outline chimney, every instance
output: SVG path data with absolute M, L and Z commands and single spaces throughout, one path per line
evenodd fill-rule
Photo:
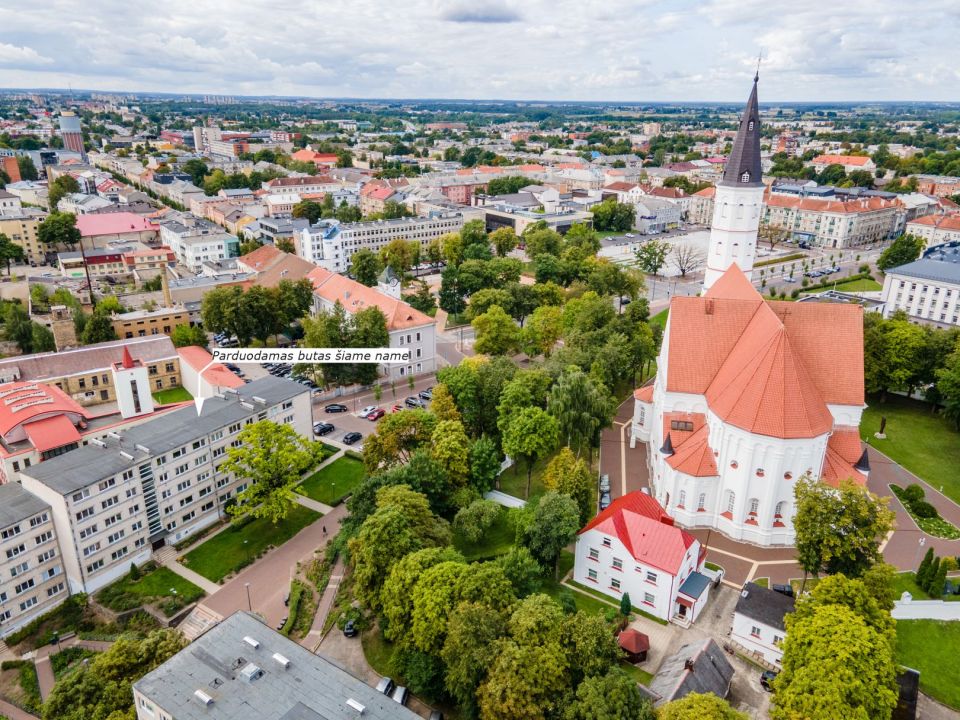
M 694 668 L 694 663 L 693 659 L 689 658 L 684 661 L 684 669 L 688 671 L 693 672 Z
M 707 315 L 712 315 L 714 312 L 714 298 L 707 298 L 705 305 L 705 311 Z

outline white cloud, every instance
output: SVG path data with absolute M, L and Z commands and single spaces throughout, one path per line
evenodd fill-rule
M 14 67 L 25 66 L 48 65 L 54 63 L 53 59 L 42 55 L 32 48 L 25 46 L 17 46 L 10 44 L 0 43 L 0 65 Z

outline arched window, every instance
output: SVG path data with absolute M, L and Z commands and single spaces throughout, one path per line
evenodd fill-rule
M 781 501 L 776 504 L 774 518 L 777 519 L 781 519 L 783 515 L 783 512 L 785 508 L 785 501 Z
M 680 490 L 678 501 L 677 508 L 685 508 L 685 500 L 686 494 L 684 490 Z
M 748 130 L 751 130 L 751 132 L 754 128 L 754 120 L 753 122 L 752 120 L 748 122 Z
M 746 183 L 750 181 L 750 173 L 749 171 L 745 171 L 741 176 L 741 182 Z
M 705 511 L 705 506 L 706 494 L 701 492 L 698 499 L 697 512 Z
M 759 504 L 759 500 L 756 498 L 751 498 L 749 505 L 749 516 L 756 516 L 758 512 Z
M 734 492 L 728 489 L 727 493 L 726 512 L 733 514 L 735 505 L 736 497 Z

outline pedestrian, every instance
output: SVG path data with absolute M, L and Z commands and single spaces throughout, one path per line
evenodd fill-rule
M 327 535 L 327 531 L 325 525 L 323 525 L 322 528 L 322 533 L 324 537 Z

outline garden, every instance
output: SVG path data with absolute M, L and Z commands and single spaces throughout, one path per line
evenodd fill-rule
M 365 471 L 362 461 L 349 456 L 343 456 L 304 479 L 295 489 L 299 493 L 316 501 L 331 506 L 339 505 L 362 482 L 365 476 Z
M 194 398 L 187 389 L 181 386 L 162 390 L 153 393 L 153 397 L 155 402 L 162 405 L 189 401 Z
M 942 518 L 936 508 L 925 499 L 925 492 L 920 485 L 912 484 L 904 488 L 892 483 L 889 488 L 901 502 L 919 528 L 929 535 L 947 539 L 960 539 L 960 529 Z
M 178 575 L 169 569 L 150 561 L 142 569 L 132 565 L 128 574 L 116 582 L 102 589 L 95 597 L 99 603 L 110 609 L 120 612 L 148 605 L 156 605 L 168 618 L 186 606 L 204 597 L 204 591 L 189 581 Z

